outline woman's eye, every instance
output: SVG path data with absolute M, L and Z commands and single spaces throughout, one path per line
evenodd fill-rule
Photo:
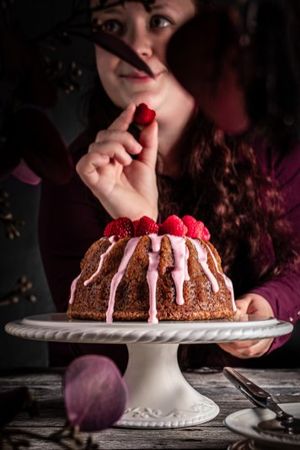
M 121 22 L 115 19 L 110 19 L 108 20 L 107 20 L 100 25 L 101 30 L 107 33 L 117 35 L 122 35 L 123 31 L 123 26 Z
M 156 15 L 155 15 L 151 17 L 151 28 L 164 28 L 169 26 L 173 24 L 173 22 L 169 19 L 164 16 Z

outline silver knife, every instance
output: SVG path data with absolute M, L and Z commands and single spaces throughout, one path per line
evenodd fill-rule
M 290 414 L 286 413 L 278 404 L 274 399 L 271 394 L 260 387 L 234 369 L 229 367 L 224 367 L 223 373 L 236 388 L 242 393 L 255 405 L 260 407 L 269 409 L 276 414 L 276 418 L 274 419 L 264 421 L 257 425 L 261 430 L 274 432 L 275 430 L 291 434 L 300 434 L 300 419 L 296 418 Z

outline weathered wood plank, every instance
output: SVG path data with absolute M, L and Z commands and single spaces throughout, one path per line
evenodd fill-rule
M 94 439 L 102 449 L 166 449 L 209 449 L 221 450 L 226 449 L 228 445 L 241 439 L 241 437 L 232 433 L 223 425 L 223 421 L 228 414 L 241 409 L 252 407 L 251 403 L 225 378 L 221 372 L 203 374 L 195 372 L 189 372 L 184 374 L 190 383 L 203 394 L 214 400 L 220 406 L 220 413 L 214 420 L 202 425 L 182 429 L 154 430 L 112 428 L 99 433 L 93 433 Z M 0 374 L 0 391 L 23 385 L 28 386 L 33 395 L 38 401 L 40 409 L 40 416 L 32 419 L 25 413 L 20 413 L 10 425 L 9 429 L 22 428 L 48 435 L 62 427 L 65 422 L 65 416 L 62 386 L 63 370 L 30 371 L 26 370 Z M 249 370 L 241 369 L 239 370 L 256 383 L 267 389 L 282 401 L 300 401 L 300 369 L 290 370 Z M 40 440 L 35 441 L 31 440 L 31 448 L 35 450 L 54 449 L 54 444 Z
M 99 433 L 93 433 L 93 441 L 99 444 L 100 449 L 161 449 L 212 449 L 225 450 L 229 444 L 238 441 L 239 437 L 223 427 L 216 428 L 213 433 L 203 425 L 201 429 L 192 428 L 165 430 L 148 430 L 120 429 L 115 428 L 106 430 Z M 50 442 L 46 442 L 42 440 L 30 440 L 31 444 L 30 448 L 34 450 L 55 449 L 54 444 Z M 56 429 L 30 427 L 30 431 L 36 433 L 46 436 L 48 436 L 52 430 L 53 432 L 58 430 Z

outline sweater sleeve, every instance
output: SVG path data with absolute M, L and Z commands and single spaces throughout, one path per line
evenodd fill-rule
M 300 234 L 300 145 L 296 145 L 287 155 L 279 159 L 273 160 L 271 174 L 278 183 L 279 189 L 285 203 L 285 217 L 291 225 L 296 242 L 299 242 Z M 287 321 L 294 324 L 300 319 L 300 273 L 296 270 L 290 268 L 286 268 L 281 275 L 250 291 L 260 295 L 267 299 L 273 310 L 275 317 L 281 320 Z M 290 335 L 275 338 L 269 352 L 282 346 L 289 339 Z
M 69 298 L 71 282 L 80 273 L 80 262 L 90 245 L 102 236 L 105 224 L 111 219 L 97 200 L 83 183 L 75 171 L 70 183 L 59 186 L 43 181 L 40 201 L 39 222 L 39 240 L 42 259 L 50 291 L 58 312 L 66 312 Z M 74 158 L 74 164 L 79 159 L 80 155 Z

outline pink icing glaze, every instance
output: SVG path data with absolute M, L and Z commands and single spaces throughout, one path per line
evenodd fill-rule
M 174 256 L 174 262 L 175 266 L 172 272 L 172 277 L 175 285 L 176 291 L 176 302 L 179 306 L 184 304 L 183 289 L 184 281 L 190 280 L 186 269 L 187 263 L 188 254 L 186 250 L 187 249 L 185 240 L 183 237 L 168 235 L 168 237 L 170 240 Z
M 188 267 L 188 263 L 189 253 L 185 238 L 171 235 L 167 235 L 170 241 L 174 257 L 174 267 L 172 274 L 176 290 L 176 303 L 180 305 L 184 304 L 183 290 L 184 282 L 189 280 Z M 151 251 L 149 253 L 149 263 L 147 273 L 147 280 L 149 288 L 149 315 L 148 322 L 153 324 L 158 323 L 157 314 L 156 291 L 158 276 L 158 268 L 161 243 L 163 236 L 159 236 L 155 234 L 150 234 L 151 244 Z M 112 323 L 115 301 L 115 295 L 119 284 L 127 267 L 129 261 L 134 252 L 140 238 L 136 237 L 129 240 L 125 248 L 122 260 L 117 272 L 112 279 L 111 284 L 108 306 L 106 313 L 106 322 Z M 219 288 L 218 282 L 210 270 L 207 263 L 207 249 L 212 257 L 217 270 L 223 277 L 226 285 L 230 291 L 234 310 L 236 309 L 234 298 L 232 282 L 226 275 L 219 271 L 217 262 L 210 248 L 205 244 L 206 250 L 197 239 L 188 238 L 196 248 L 199 262 L 204 272 L 211 283 L 214 292 L 218 292 Z M 84 284 L 86 286 L 93 281 L 100 271 L 105 257 L 113 249 L 112 245 L 100 257 L 98 268 Z M 76 286 L 81 274 L 72 281 L 69 304 L 73 304 Z M 115 242 L 114 236 L 110 236 L 109 240 L 112 244 Z
M 203 270 L 210 282 L 212 286 L 212 289 L 215 293 L 219 291 L 219 287 L 218 283 L 216 279 L 210 270 L 207 263 L 207 253 L 206 251 L 197 239 L 193 239 L 189 238 L 190 241 L 192 242 L 196 249 L 198 254 L 198 260 Z
M 103 264 L 103 262 L 105 258 L 112 249 L 114 247 L 113 244 L 115 240 L 114 236 L 110 236 L 109 239 L 108 239 L 111 244 L 108 248 L 100 257 L 98 267 L 96 271 L 92 274 L 90 278 L 84 281 L 84 286 L 86 286 L 91 283 L 91 282 L 99 273 Z
M 148 323 L 158 323 L 157 315 L 156 298 L 156 289 L 158 277 L 158 272 L 159 256 L 161 244 L 162 237 L 155 234 L 150 234 L 149 237 L 151 240 L 151 247 L 152 251 L 149 254 L 149 264 L 146 278 L 148 283 L 149 291 L 149 314 Z
M 112 323 L 113 319 L 113 315 L 115 300 L 115 296 L 117 288 L 121 280 L 126 269 L 128 263 L 135 249 L 140 238 L 139 237 L 133 238 L 129 240 L 125 248 L 124 254 L 117 272 L 113 277 L 111 283 L 110 295 L 108 304 L 108 308 L 106 314 L 106 322 Z
M 212 251 L 209 246 L 208 244 L 207 247 L 207 248 L 213 260 L 217 271 L 223 278 L 226 286 L 229 291 L 230 291 L 233 309 L 235 311 L 237 310 L 236 306 L 235 301 L 233 286 L 232 282 L 224 273 L 219 270 L 217 262 L 215 257 Z
M 74 300 L 74 296 L 77 283 L 81 275 L 81 273 L 72 281 L 70 291 L 70 295 L 69 304 L 72 304 Z

